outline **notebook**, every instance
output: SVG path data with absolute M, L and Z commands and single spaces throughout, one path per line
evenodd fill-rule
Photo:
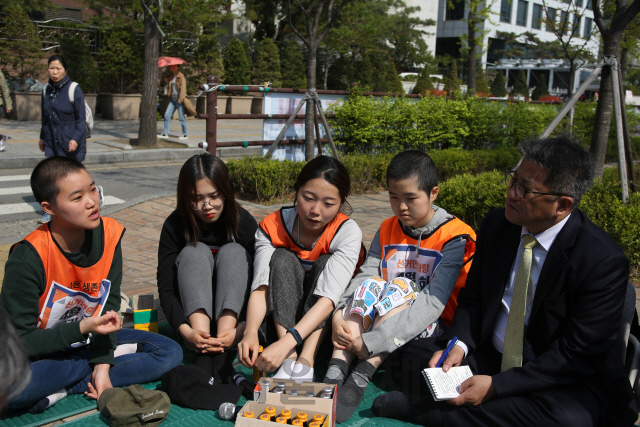
M 459 396 L 458 387 L 460 384 L 473 375 L 469 366 L 460 366 L 450 368 L 446 373 L 440 368 L 428 368 L 423 370 L 423 375 L 430 389 L 435 400 L 439 401 L 452 399 Z

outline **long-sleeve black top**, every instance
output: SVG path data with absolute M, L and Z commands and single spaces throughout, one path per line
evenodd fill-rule
M 159 242 L 158 255 L 157 282 L 161 306 L 168 321 L 176 333 L 181 323 L 187 323 L 187 317 L 184 312 L 181 303 L 177 277 L 176 259 L 181 251 L 187 244 L 181 218 L 177 210 L 169 215 L 163 226 Z M 254 238 L 257 227 L 257 222 L 249 212 L 240 207 L 240 219 L 238 227 L 238 237 L 235 242 L 244 247 L 253 258 L 254 252 Z M 225 228 L 222 222 L 218 221 L 210 225 L 201 227 L 201 237 L 198 241 L 212 247 L 220 247 L 229 242 Z

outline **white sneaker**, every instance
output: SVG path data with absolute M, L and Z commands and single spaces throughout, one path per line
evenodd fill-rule
M 104 205 L 104 196 L 103 187 L 98 185 L 96 187 L 99 193 L 100 201 L 100 207 L 101 209 Z
M 169 137 L 169 135 L 165 133 L 163 133 L 158 136 L 162 137 Z
M 7 136 L 5 135 L 0 135 L 0 152 L 1 152 L 5 151 L 5 147 L 6 147 L 5 143 L 7 139 Z
M 51 215 L 46 213 L 39 219 L 38 218 L 38 223 L 43 224 L 47 223 L 51 221 Z
M 183 140 L 184 140 L 188 139 L 188 135 L 187 134 L 183 134 L 183 135 L 178 138 L 178 139 Z

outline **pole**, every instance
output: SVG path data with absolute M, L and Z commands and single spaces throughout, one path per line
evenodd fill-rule
M 623 80 L 621 72 L 621 67 L 618 67 L 618 75 L 619 87 L 621 95 L 622 104 L 622 117 L 624 137 L 624 142 L 627 166 L 630 182 L 630 189 L 632 192 L 636 192 L 638 188 L 638 183 L 636 179 L 635 168 L 633 157 L 633 153 L 631 145 L 630 136 L 627 118 L 626 105 L 624 91 L 622 84 Z
M 333 155 L 337 160 L 338 156 L 338 153 L 331 134 L 328 124 L 319 100 L 316 94 L 316 98 L 318 101 L 317 105 L 320 118 L 325 129 L 326 135 L 330 145 Z
M 601 63 L 597 65 L 593 72 L 591 74 L 582 84 L 577 91 L 573 95 L 570 100 L 566 102 L 558 114 L 552 121 L 550 125 L 544 131 L 541 136 L 543 138 L 547 138 L 564 117 L 569 111 L 591 83 L 601 72 L 601 68 L 604 64 Z
M 206 102 L 206 114 L 201 114 L 198 116 L 202 119 L 206 119 L 206 142 L 207 144 L 206 151 L 214 155 L 217 155 L 217 90 L 208 90 L 208 87 L 215 86 L 217 85 L 218 81 L 217 77 L 210 75 L 207 79 L 207 87 L 203 86 L 199 86 L 201 90 L 206 90 L 207 95 Z
M 616 130 L 616 135 L 618 158 L 619 173 L 622 190 L 622 199 L 624 204 L 628 204 L 629 192 L 625 158 L 623 128 L 621 106 L 620 86 L 618 76 L 618 72 L 619 64 L 615 56 L 611 56 L 607 62 L 612 68 L 611 72 L 612 82 L 614 110 Z
M 277 147 L 279 143 L 282 139 L 290 126 L 298 114 L 302 107 L 309 98 L 306 93 L 299 104 L 296 107 L 294 111 L 287 121 L 285 125 L 279 134 L 276 138 L 266 154 L 265 157 L 271 156 L 273 152 Z
M 316 136 L 318 150 L 318 154 L 321 155 L 323 154 L 322 149 L 320 132 L 318 120 L 318 115 L 314 113 L 314 124 Z M 314 99 L 313 104 L 318 106 L 319 102 L 315 100 Z

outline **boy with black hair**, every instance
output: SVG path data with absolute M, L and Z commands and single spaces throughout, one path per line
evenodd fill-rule
M 100 217 L 99 193 L 93 180 L 81 162 L 63 157 L 50 157 L 40 162 L 33 171 L 31 178 L 32 191 L 44 211 L 52 216 L 51 222 L 41 226 L 12 248 L 7 262 L 0 298 L 0 308 L 5 310 L 22 339 L 31 364 L 32 378 L 25 390 L 9 401 L 9 408 L 29 407 L 32 413 L 42 412 L 66 395 L 82 393 L 97 399 L 104 389 L 157 380 L 164 372 L 182 363 L 182 351 L 178 344 L 167 338 L 149 332 L 121 329 L 121 320 L 116 311 L 120 306 L 120 287 L 122 279 L 122 255 L 120 242 L 125 230 L 115 219 Z
M 387 167 L 387 181 L 391 206 L 395 215 L 382 223 L 371 244 L 367 258 L 345 293 L 334 314 L 332 340 L 335 347 L 324 382 L 338 385 L 338 392 L 336 421 L 340 423 L 348 420 L 360 403 L 366 386 L 381 363 L 389 354 L 417 336 L 437 338 L 443 327 L 450 325 L 456 306 L 457 293 L 464 286 L 475 248 L 475 233 L 469 226 L 433 203 L 439 193 L 436 166 L 427 154 L 412 150 L 397 154 Z M 349 365 L 356 355 L 361 359 L 349 377 L 347 377 Z

